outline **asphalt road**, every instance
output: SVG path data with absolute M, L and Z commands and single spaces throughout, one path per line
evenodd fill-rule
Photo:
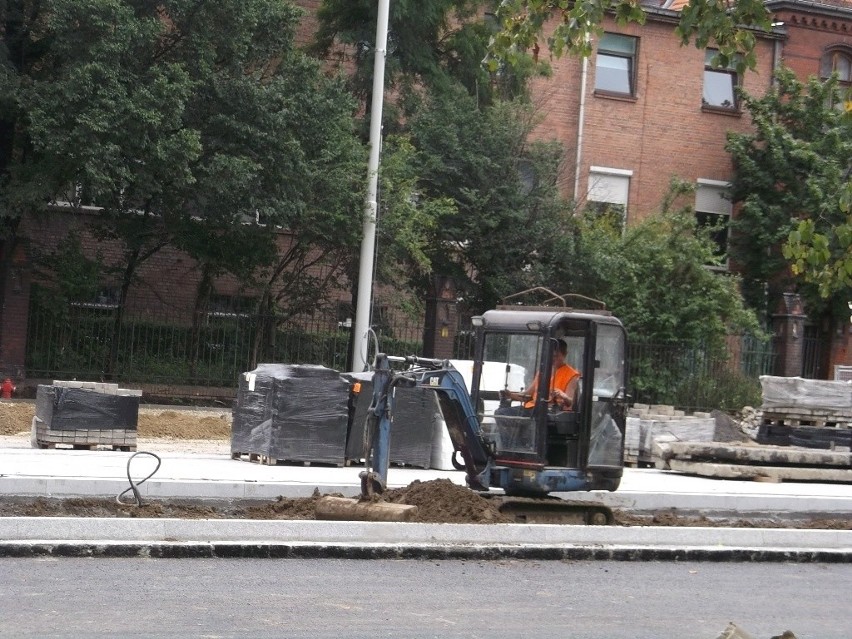
M 731 621 L 758 639 L 767 639 L 789 629 L 800 639 L 850 639 L 852 631 L 848 600 L 852 587 L 852 567 L 848 564 L 746 564 L 622 562 L 263 560 L 39 559 L 3 559 L 0 587 L 0 636 L 17 638 L 164 637 L 309 637 L 313 639 L 348 637 L 471 638 L 547 637 L 597 639 L 716 639 Z

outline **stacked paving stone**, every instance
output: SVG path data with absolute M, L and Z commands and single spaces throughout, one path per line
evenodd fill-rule
M 849 452 L 852 445 L 852 383 L 844 381 L 815 380 L 796 377 L 761 376 L 760 380 L 762 387 L 762 418 L 757 439 L 759 443 L 786 446 L 790 445 Z
M 656 449 L 660 444 L 683 441 L 700 442 L 714 442 L 717 421 L 708 413 L 698 412 L 688 414 L 669 405 L 634 404 L 628 411 L 625 438 L 625 464 L 631 466 L 650 464 L 654 462 Z
M 93 449 L 100 446 L 118 450 L 135 451 L 137 443 L 137 430 L 139 402 L 142 394 L 142 390 L 122 389 L 116 384 L 107 383 L 53 380 L 52 385 L 39 385 L 37 390 L 36 413 L 32 423 L 32 446 L 39 448 L 55 448 L 58 444 L 78 449 Z

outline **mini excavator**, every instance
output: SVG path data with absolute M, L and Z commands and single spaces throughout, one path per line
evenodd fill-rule
M 497 501 L 500 512 L 517 522 L 609 525 L 613 521 L 612 511 L 603 504 L 559 498 L 555 494 L 595 490 L 617 490 L 622 476 L 627 397 L 626 336 L 622 323 L 598 302 L 593 310 L 568 307 L 568 296 L 558 296 L 545 289 L 530 289 L 550 294 L 544 306 L 521 306 L 507 298 L 502 305 L 473 319 L 476 339 L 470 390 L 461 373 L 447 361 L 417 357 L 394 358 L 380 353 L 375 359 L 372 400 L 365 428 L 365 469 L 361 474 L 361 499 L 332 501 L 317 506 L 318 519 L 407 520 L 405 511 L 374 497 L 386 489 L 396 389 L 403 386 L 436 395 L 453 447 L 453 467 L 465 471 L 467 487 Z M 537 374 L 539 379 L 551 380 L 552 351 L 561 339 L 567 362 L 582 375 L 570 411 L 550 402 L 547 393 L 536 393 L 535 405 L 522 411 L 500 411 L 495 408 L 508 405 L 507 391 L 525 392 Z

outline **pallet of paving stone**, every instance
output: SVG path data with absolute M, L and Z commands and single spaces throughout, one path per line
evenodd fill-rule
M 310 365 L 260 364 L 256 369 L 241 375 L 233 414 L 231 444 L 232 458 L 240 459 L 247 455 L 250 461 L 262 461 L 267 465 L 308 462 L 340 465 L 344 464 L 347 430 L 349 385 L 337 371 L 321 366 Z
M 762 410 L 767 411 L 774 411 L 785 412 L 789 410 L 794 411 L 805 409 L 821 411 L 852 411 L 852 386 L 849 382 L 833 380 L 817 380 L 795 377 L 761 376 L 760 381 L 762 389 Z
M 58 446 L 92 450 L 100 448 L 128 451 L 136 450 L 136 434 L 141 390 L 120 389 L 117 384 L 54 380 L 52 385 L 39 385 L 37 389 L 35 413 L 32 429 L 31 445 L 35 448 L 54 448 Z
M 76 450 L 94 450 L 100 448 L 104 448 L 121 451 L 136 451 L 137 445 L 137 431 L 128 429 L 99 429 L 57 430 L 48 428 L 46 424 L 38 418 L 33 417 L 33 439 L 34 447 L 44 449 L 54 449 L 58 447 L 69 447 Z

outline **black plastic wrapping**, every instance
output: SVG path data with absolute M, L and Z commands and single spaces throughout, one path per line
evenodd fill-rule
M 349 385 L 338 372 L 321 366 L 301 365 L 261 364 L 253 371 L 241 375 L 233 417 L 231 449 L 233 453 L 258 454 L 285 461 L 306 461 L 342 465 L 345 459 L 348 413 Z
M 137 430 L 140 397 L 131 395 L 118 395 L 101 393 L 84 389 L 60 387 L 48 385 L 39 385 L 37 389 L 36 408 L 36 416 L 51 430 L 80 430 L 89 429 L 108 430 L 112 429 Z
M 434 391 L 418 388 L 397 387 L 395 391 L 393 419 L 391 430 L 390 455 L 390 463 L 426 468 L 431 466 L 432 450 L 438 409 Z M 347 373 L 343 376 L 353 383 L 358 381 L 361 385 L 361 391 L 353 400 L 353 413 L 346 449 L 346 458 L 356 462 L 364 458 L 364 424 L 372 398 L 372 373 L 357 374 Z

